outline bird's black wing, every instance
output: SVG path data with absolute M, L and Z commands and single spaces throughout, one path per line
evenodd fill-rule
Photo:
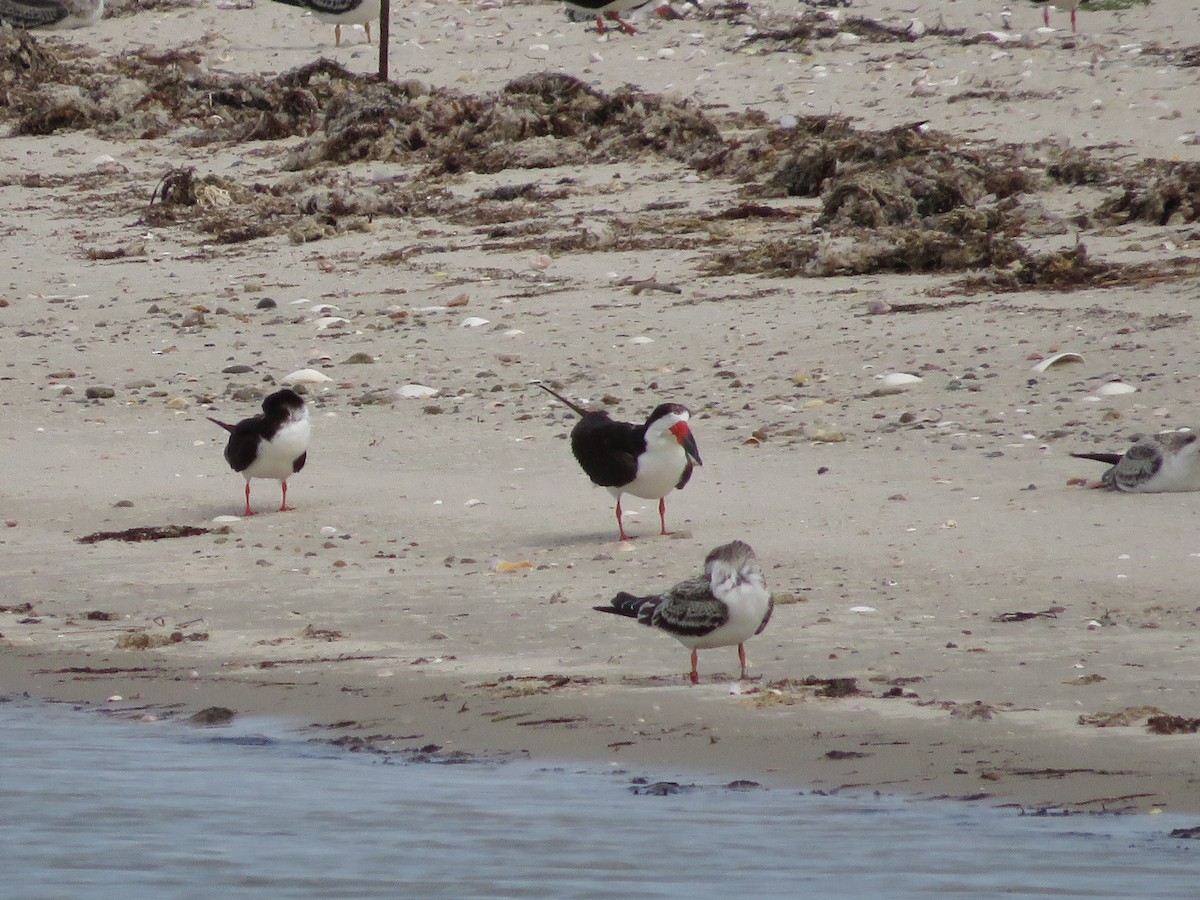
M 643 429 L 629 423 L 614 421 L 605 412 L 589 412 L 580 419 L 571 432 L 571 446 L 576 459 L 589 478 L 597 485 L 620 487 L 634 480 L 637 474 L 637 460 L 646 447 Z
M 252 465 L 257 456 L 264 416 L 259 415 L 239 422 L 233 427 L 224 452 L 225 459 L 234 471 L 240 472 Z

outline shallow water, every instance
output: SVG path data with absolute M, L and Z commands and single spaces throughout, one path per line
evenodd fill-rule
M 195 729 L 173 723 L 133 724 L 40 704 L 0 702 L 0 895 L 10 898 L 405 897 L 630 897 L 791 896 L 864 898 L 989 897 L 1185 898 L 1198 896 L 1200 842 L 1170 839 L 1171 828 L 1198 824 L 1188 816 L 1030 818 L 978 804 L 811 795 L 792 790 L 699 789 L 666 796 L 633 795 L 627 775 L 550 771 L 526 763 L 453 765 L 398 764 L 292 739 L 277 722 L 240 722 L 230 729 Z M 638 773 L 687 783 L 686 773 Z

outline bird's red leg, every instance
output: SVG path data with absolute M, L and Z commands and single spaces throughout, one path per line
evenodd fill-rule
M 1073 34 L 1077 33 L 1077 6 L 1073 5 L 1071 9 L 1070 15 L 1072 27 L 1072 32 Z
M 1044 23 L 1046 27 L 1050 27 L 1050 8 L 1048 3 L 1043 9 L 1044 19 Z
M 246 503 L 244 515 L 247 517 L 255 515 L 250 506 L 250 481 L 246 480 L 245 495 Z
M 621 19 L 618 13 L 614 11 L 610 11 L 604 14 L 608 18 L 617 22 L 622 31 L 628 34 L 632 35 L 637 33 L 635 29 L 625 21 Z
M 282 502 L 279 511 L 290 511 L 294 508 L 289 507 L 286 502 L 287 486 L 286 479 L 281 483 L 282 489 Z
M 606 28 L 603 22 L 603 17 L 597 14 L 596 20 L 597 32 L 602 35 L 606 33 Z
M 629 539 L 623 528 L 623 522 L 621 502 L 618 498 L 616 505 L 616 516 L 619 528 L 619 540 L 624 541 Z
M 659 506 L 661 529 L 661 535 L 667 535 L 668 533 L 665 524 L 665 498 L 660 498 Z
M 747 664 L 745 652 L 743 643 L 738 643 L 738 654 L 741 670 L 741 679 L 745 681 L 748 677 L 747 670 Z
M 697 684 L 699 680 L 698 669 L 698 649 L 693 648 L 691 655 L 691 665 L 690 680 L 692 684 Z

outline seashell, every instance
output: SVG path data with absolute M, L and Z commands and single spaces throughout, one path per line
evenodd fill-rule
M 921 377 L 907 373 L 894 372 L 886 374 L 879 379 L 879 387 L 872 392 L 874 396 L 884 396 L 903 392 L 923 381 Z
M 1138 390 L 1135 386 L 1122 382 L 1119 381 L 1115 382 L 1110 382 L 1102 385 L 1094 392 L 1096 396 L 1104 397 L 1109 396 L 1117 396 L 1136 392 Z
M 422 385 L 410 383 L 399 388 L 394 392 L 395 396 L 404 399 L 427 399 L 438 395 L 440 389 Z
M 282 384 L 318 384 L 332 381 L 332 378 L 319 371 L 309 368 L 294 371 L 280 380 Z
M 325 329 L 333 327 L 339 327 L 349 324 L 349 320 L 343 317 L 335 316 L 324 316 L 315 320 L 315 324 L 318 329 Z
M 1077 353 L 1071 352 L 1061 352 L 1052 355 L 1041 361 L 1032 367 L 1032 371 L 1039 373 L 1044 372 L 1050 368 L 1058 365 L 1075 362 L 1084 362 L 1083 356 Z
M 489 324 L 489 320 L 476 316 L 466 317 L 460 324 L 460 327 L 469 328 L 474 328 Z
M 318 315 L 326 315 L 338 311 L 340 307 L 326 303 L 322 303 L 310 308 L 310 311 Z
M 219 515 L 211 520 L 213 524 L 223 525 L 224 524 L 229 524 L 242 521 L 241 517 L 230 515 Z
M 636 336 L 630 339 L 629 343 L 637 345 L 642 345 L 654 343 L 652 338 L 645 336 Z
M 519 571 L 533 568 L 533 564 L 530 561 L 524 560 L 513 562 L 501 560 L 496 563 L 495 570 L 498 573 L 505 573 Z

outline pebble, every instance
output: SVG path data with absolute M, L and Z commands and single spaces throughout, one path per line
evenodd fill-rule
M 112 398 L 116 395 L 114 389 L 104 386 L 91 386 L 85 389 L 85 396 L 89 399 L 107 399 Z

